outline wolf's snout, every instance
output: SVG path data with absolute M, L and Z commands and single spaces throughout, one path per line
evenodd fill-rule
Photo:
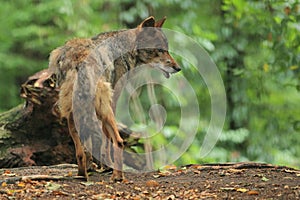
M 177 72 L 181 71 L 181 68 L 177 65 L 173 66 L 172 68 Z

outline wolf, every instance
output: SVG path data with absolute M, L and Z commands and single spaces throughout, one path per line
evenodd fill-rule
M 113 31 L 99 34 L 91 38 L 77 38 L 69 40 L 62 46 L 57 48 L 50 53 L 49 62 L 49 70 L 56 74 L 59 96 L 57 104 L 61 118 L 66 120 L 68 125 L 69 131 L 75 146 L 78 169 L 78 175 L 88 180 L 87 167 L 92 155 L 86 153 L 83 144 L 85 139 L 80 136 L 86 132 L 98 132 L 97 127 L 89 121 L 95 121 L 91 114 L 95 113 L 96 118 L 102 122 L 102 133 L 101 156 L 105 164 L 113 167 L 112 181 L 119 181 L 124 179 L 124 175 L 122 170 L 123 160 L 123 140 L 120 136 L 117 127 L 112 104 L 113 89 L 120 78 L 127 73 L 139 66 L 145 64 L 158 69 L 168 78 L 174 73 L 178 72 L 182 69 L 171 56 L 168 51 L 168 41 L 161 28 L 167 18 L 156 21 L 154 17 L 150 16 L 141 22 L 137 27 L 133 29 Z M 110 144 L 111 140 L 113 145 L 113 161 L 111 157 Z M 77 113 L 87 113 L 77 118 Z M 78 127 L 78 123 L 83 124 L 82 127 Z

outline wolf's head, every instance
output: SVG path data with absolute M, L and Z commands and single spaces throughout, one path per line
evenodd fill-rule
M 168 51 L 168 41 L 166 37 L 162 31 L 161 28 L 166 19 L 165 16 L 162 20 L 155 21 L 154 17 L 150 16 L 138 25 L 136 29 L 137 33 L 136 47 L 137 55 L 137 60 L 138 64 L 148 64 L 153 67 L 161 70 L 165 76 L 165 77 L 169 78 L 170 74 L 175 73 L 181 70 L 181 69 L 174 59 L 171 56 Z

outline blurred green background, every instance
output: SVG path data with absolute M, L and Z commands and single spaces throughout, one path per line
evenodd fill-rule
M 19 95 L 20 84 L 25 81 L 27 77 L 40 70 L 47 67 L 49 53 L 55 48 L 62 45 L 66 40 L 76 37 L 90 37 L 104 31 L 134 27 L 143 19 L 152 14 L 157 19 L 167 15 L 167 20 L 164 27 L 181 32 L 191 37 L 201 45 L 210 55 L 218 67 L 224 81 L 227 97 L 227 114 L 224 130 L 217 144 L 211 153 L 205 158 L 199 158 L 199 149 L 205 133 L 205 127 L 209 123 L 210 115 L 210 97 L 204 83 L 194 78 L 197 72 L 192 70 L 184 61 L 179 58 L 179 62 L 183 67 L 183 74 L 197 90 L 196 90 L 202 118 L 196 138 L 188 150 L 176 163 L 180 164 L 212 162 L 258 161 L 300 168 L 300 44 L 300 4 L 298 0 L 281 1 L 211 0 L 159 0 L 155 1 L 147 0 L 136 1 L 130 0 L 119 1 L 97 0 L 54 0 L 50 1 L 34 0 L 1 1 L 0 14 L 0 112 L 3 112 L 23 102 Z M 168 121 L 177 120 L 178 116 L 168 113 Z M 159 137 L 157 143 L 167 143 L 167 137 Z M 166 124 L 166 130 L 176 130 L 176 127 Z M 173 112 L 171 108 L 168 112 Z

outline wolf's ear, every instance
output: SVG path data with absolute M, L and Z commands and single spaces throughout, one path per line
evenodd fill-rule
M 154 27 L 155 25 L 155 20 L 153 16 L 151 16 L 147 18 L 142 22 L 140 22 L 142 23 L 138 25 L 138 28 L 149 27 Z
M 166 16 L 163 17 L 163 18 L 155 22 L 155 27 L 161 28 L 164 23 L 166 19 Z

